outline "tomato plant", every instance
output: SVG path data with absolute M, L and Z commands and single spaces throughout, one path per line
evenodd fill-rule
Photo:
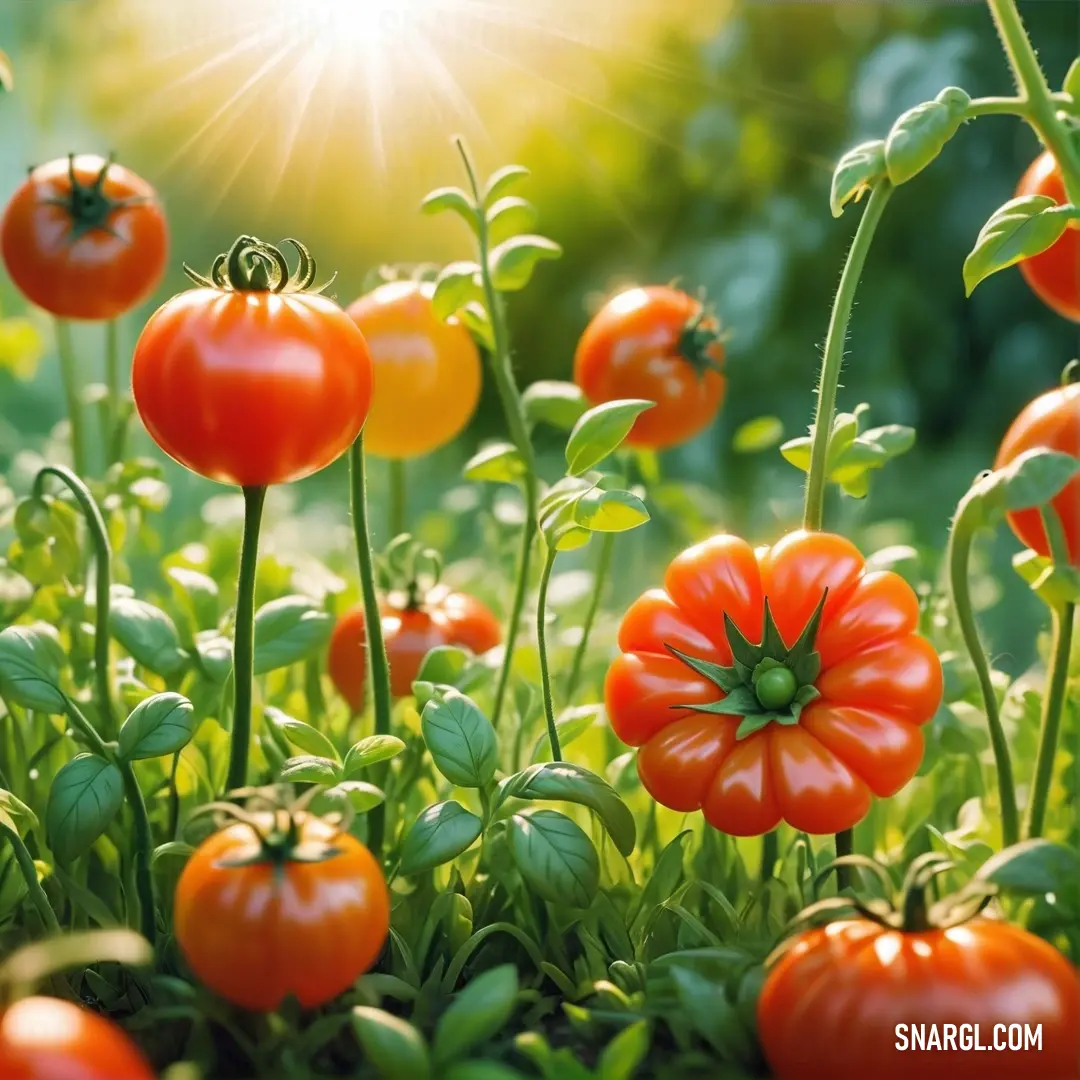
M 638 419 L 628 439 L 630 445 L 652 449 L 665 449 L 685 442 L 699 434 L 715 418 L 725 395 L 726 379 L 723 372 L 724 348 L 716 319 L 707 313 L 701 302 L 679 290 L 662 285 L 628 290 L 610 299 L 592 319 L 577 346 L 574 361 L 574 379 L 593 403 L 636 398 L 652 401 L 657 405 Z

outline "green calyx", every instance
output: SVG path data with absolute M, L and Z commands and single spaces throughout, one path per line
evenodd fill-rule
M 723 368 L 716 355 L 725 339 L 717 319 L 703 303 L 699 310 L 685 325 L 680 334 L 678 344 L 678 352 L 694 369 L 699 378 L 703 378 L 710 371 L 722 374 Z
M 336 274 L 321 286 L 314 286 L 317 273 L 316 262 L 305 245 L 290 237 L 281 242 L 295 249 L 299 258 L 295 270 L 290 270 L 286 258 L 279 248 L 251 236 L 240 236 L 227 253 L 218 254 L 214 262 L 209 276 L 205 276 L 184 265 L 185 274 L 198 286 L 222 291 L 323 294 L 336 278 Z
M 81 183 L 76 174 L 74 154 L 68 154 L 70 192 L 47 201 L 66 210 L 72 221 L 70 238 L 73 242 L 93 231 L 100 230 L 114 236 L 118 235 L 111 222 L 112 217 L 117 211 L 147 202 L 146 197 L 138 196 L 118 200 L 110 198 L 103 190 L 110 169 L 115 162 L 112 153 L 90 185 Z
M 736 739 L 744 739 L 773 722 L 788 726 L 797 725 L 803 708 L 820 695 L 814 684 L 821 670 L 820 656 L 815 650 L 815 642 L 827 593 L 825 589 L 815 610 L 794 645 L 788 647 L 778 630 L 767 597 L 764 603 L 763 633 L 761 643 L 750 643 L 728 614 L 724 612 L 725 630 L 735 663 L 727 667 L 690 656 L 669 645 L 669 651 L 724 692 L 725 697 L 716 702 L 674 705 L 698 712 L 743 717 L 736 733 Z
M 442 557 L 437 551 L 422 544 L 409 534 L 401 534 L 389 544 L 378 561 L 377 571 L 381 588 L 386 592 L 401 592 L 406 598 L 405 607 L 409 610 L 416 610 L 422 606 L 423 598 L 437 586 L 442 572 Z

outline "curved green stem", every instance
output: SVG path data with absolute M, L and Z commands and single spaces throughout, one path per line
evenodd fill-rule
M 156 940 L 156 915 L 151 860 L 153 840 L 146 804 L 131 762 L 122 760 L 118 763 L 123 779 L 125 793 L 133 814 L 134 824 L 134 860 L 135 882 L 140 911 L 140 931 L 153 946 Z
M 595 576 L 590 603 L 582 627 L 581 638 L 576 647 L 565 691 L 567 703 L 571 701 L 576 690 L 587 649 L 589 639 L 600 605 L 612 561 L 616 533 L 605 533 L 602 539 L 601 548 L 595 572 Z
M 988 6 L 1001 38 L 1023 100 L 1027 107 L 1027 118 L 1046 147 L 1050 150 L 1061 170 L 1070 201 L 1080 207 L 1080 153 L 1070 136 L 1069 129 L 1057 117 L 1057 99 L 1051 91 L 1014 0 L 988 0 Z
M 1034 778 L 1025 823 L 1025 837 L 1029 839 L 1041 836 L 1043 828 L 1051 784 L 1062 715 L 1066 698 L 1075 611 L 1075 604 L 1066 604 L 1052 612 L 1053 628 L 1053 644 L 1047 690 L 1044 700 Z
M 407 498 L 406 465 L 405 461 L 398 459 L 390 459 L 389 463 L 390 523 L 390 535 L 392 539 L 407 531 Z
M 479 262 L 485 301 L 492 328 L 494 347 L 490 354 L 490 367 L 503 408 L 510 436 L 526 466 L 523 481 L 526 506 L 526 519 L 522 529 L 521 546 L 517 568 L 515 594 L 505 633 L 505 650 L 492 711 L 492 722 L 497 729 L 504 702 L 527 588 L 533 543 L 536 531 L 537 504 L 539 495 L 535 454 L 521 397 L 513 375 L 509 337 L 503 301 L 492 280 L 489 263 L 490 246 L 487 222 L 482 203 L 482 196 L 471 160 L 461 140 L 457 139 L 455 143 L 463 162 L 478 210 L 476 224 Z
M 79 475 L 85 474 L 86 467 L 85 448 L 85 437 L 81 397 L 81 388 L 71 335 L 70 325 L 67 320 L 56 319 L 56 339 L 63 389 L 65 397 L 69 423 L 73 469 Z
M 365 616 L 366 633 L 371 669 L 376 734 L 390 734 L 392 703 L 390 678 L 375 580 L 374 561 L 371 548 L 366 491 L 366 475 L 362 433 L 353 444 L 350 453 L 351 502 L 355 541 Z M 385 825 L 385 805 L 381 804 L 372 810 L 368 817 L 368 844 L 376 858 L 380 859 Z
M 116 729 L 111 697 L 110 646 L 111 549 L 107 528 L 99 507 L 89 490 L 77 474 L 65 466 L 49 465 L 38 471 L 31 492 L 36 499 L 43 495 L 45 478 L 50 475 L 60 480 L 73 495 L 83 514 L 94 550 L 95 568 L 95 678 L 97 703 L 104 729 L 109 736 Z
M 553 699 L 546 643 L 546 605 L 549 582 L 557 553 L 557 549 L 551 547 L 543 568 L 539 586 L 537 609 L 537 637 L 540 663 L 543 698 L 548 735 L 553 761 L 562 761 L 561 750 L 554 713 Z
M 873 190 L 861 219 L 844 267 L 830 318 L 817 392 L 818 398 L 814 421 L 811 456 L 805 492 L 804 528 L 811 531 L 821 529 L 827 480 L 828 452 L 848 325 L 858 284 L 873 237 L 893 188 L 888 180 L 881 180 Z
M 55 913 L 41 885 L 33 858 L 19 834 L 15 830 L 0 824 L 0 832 L 5 835 L 12 846 L 14 857 L 27 886 L 28 894 L 48 934 L 59 934 L 61 930 Z
M 233 655 L 234 703 L 226 790 L 231 791 L 246 786 L 251 733 L 254 671 L 254 600 L 258 555 L 259 536 L 266 493 L 265 486 L 243 488 L 245 513 L 238 582 Z
M 960 502 L 948 542 L 947 561 L 952 599 L 960 630 L 980 686 L 997 773 L 1004 846 L 1015 844 L 1019 839 L 1018 813 L 1010 752 L 1000 717 L 997 695 L 992 680 L 990 666 L 980 640 L 970 593 L 968 568 L 974 536 L 979 522 L 971 510 L 978 505 L 970 491 Z
M 1007 115 L 1018 116 L 1026 119 L 1030 114 L 1029 104 L 1025 98 L 1019 97 L 986 97 L 971 100 L 966 111 L 966 118 L 973 118 L 992 115 Z

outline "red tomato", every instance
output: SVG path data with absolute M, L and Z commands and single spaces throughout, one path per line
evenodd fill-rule
M 1017 417 L 1003 439 L 994 465 L 995 469 L 1003 467 L 1027 451 L 1044 448 L 1080 457 L 1080 384 L 1071 384 L 1050 391 L 1032 401 Z M 1072 566 L 1080 566 L 1080 476 L 1069 482 L 1050 504 L 1062 521 Z M 1032 508 L 1008 514 L 1008 520 L 1014 532 L 1023 544 L 1043 556 L 1050 556 L 1049 546 L 1039 508 Z
M 153 188 L 130 170 L 90 154 L 51 162 L 34 170 L 9 201 L 0 228 L 0 247 L 11 280 L 31 302 L 59 318 L 111 321 L 148 299 L 164 276 L 168 252 L 168 233 L 165 219 Z
M 1050 248 L 1019 263 L 1021 272 L 1031 288 L 1046 305 L 1062 316 L 1075 322 L 1080 322 L 1080 232 L 1073 222 Z M 1069 203 L 1062 176 L 1052 155 L 1047 151 L 1040 155 L 1032 164 L 1022 178 L 1016 192 L 1016 196 L 1044 195 L 1061 204 Z
M 121 1029 L 103 1017 L 69 1002 L 46 997 L 30 997 L 19 1000 L 0 1012 L 0 1076 L 5 1080 L 154 1080 L 154 1073 L 138 1048 Z
M 660 804 L 682 812 L 702 810 L 708 823 L 731 835 L 758 835 L 786 820 L 793 828 L 817 835 L 849 829 L 865 815 L 873 798 L 893 795 L 916 774 L 924 748 L 920 727 L 934 715 L 942 696 L 942 669 L 933 647 L 917 633 L 918 601 L 910 585 L 892 572 L 869 572 L 857 549 L 841 536 L 798 531 L 757 552 L 741 538 L 720 534 L 683 552 L 668 567 L 664 588 L 648 591 L 628 609 L 619 631 L 620 654 L 609 668 L 604 692 L 612 729 L 628 745 L 640 748 L 637 764 L 642 783 Z M 797 716 L 791 711 L 739 739 L 737 732 L 745 717 L 693 710 L 725 699 L 720 687 L 670 650 L 726 668 L 734 662 L 724 615 L 754 644 L 762 639 L 766 596 L 779 633 L 790 648 L 797 640 L 828 589 L 815 643 L 821 670 L 809 683 L 819 694 Z M 767 714 L 791 699 L 799 682 L 788 675 L 778 683 L 772 675 L 750 690 L 752 708 Z
M 594 405 L 617 399 L 642 399 L 657 403 L 636 420 L 627 442 L 639 448 L 666 449 L 688 441 L 705 429 L 716 416 L 725 395 L 726 379 L 718 372 L 725 356 L 716 321 L 704 315 L 701 303 L 683 292 L 669 287 L 633 288 L 614 297 L 595 315 L 579 342 L 574 360 L 574 380 Z
M 446 645 L 462 646 L 478 656 L 501 643 L 501 628 L 495 615 L 480 601 L 466 594 L 453 592 L 440 585 L 428 595 L 420 606 L 410 607 L 399 602 L 383 604 L 381 620 L 390 671 L 392 694 L 397 697 L 410 696 L 424 657 L 434 648 Z M 332 682 L 354 711 L 361 710 L 367 670 L 366 637 L 363 606 L 359 604 L 342 616 L 336 624 L 329 646 L 328 667 Z
M 305 291 L 280 291 L 238 281 L 188 291 L 167 302 L 148 322 L 134 350 L 132 381 L 136 407 L 150 435 L 164 452 L 193 471 L 212 480 L 244 487 L 285 483 L 308 476 L 333 462 L 357 439 L 366 418 L 372 395 L 372 362 L 361 332 L 337 305 L 325 297 Z M 264 258 L 269 246 L 253 241 L 245 248 L 250 258 Z
M 174 907 L 174 934 L 194 974 L 215 993 L 241 1007 L 258 1011 L 274 1011 L 291 995 L 308 1009 L 324 1004 L 348 989 L 376 960 L 389 933 L 390 897 L 381 868 L 366 847 L 348 833 L 341 833 L 316 816 L 296 814 L 297 843 L 268 848 L 248 824 L 237 822 L 210 837 L 190 856 L 177 885 Z M 272 829 L 272 814 L 255 815 L 262 828 Z
M 863 1075 L 879 1080 L 1024 1080 L 1035 1077 L 1075 1080 L 1080 1076 L 1080 981 L 1076 970 L 1053 947 L 1028 932 L 1005 923 L 979 918 L 953 928 L 904 933 L 860 919 L 803 932 L 770 970 L 757 1003 L 758 1034 L 774 1080 Z M 965 1051 L 960 1039 L 973 1039 L 977 1024 L 979 1043 L 991 1047 L 1022 1025 L 1042 1025 L 1041 1050 Z M 940 1039 L 952 1024 L 953 1046 L 924 1050 L 912 1048 L 912 1026 L 937 1024 Z M 908 1051 L 898 1048 L 898 1025 L 903 1025 Z M 933 1038 L 928 1028 L 919 1028 L 920 1035 Z

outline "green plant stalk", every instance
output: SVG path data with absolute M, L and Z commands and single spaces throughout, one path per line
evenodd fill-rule
M 1051 91 L 1014 0 L 987 0 L 991 15 L 997 28 L 1026 109 L 1025 117 L 1053 155 L 1062 173 L 1069 199 L 1075 205 L 1080 206 L 1080 152 L 1070 137 L 1068 128 L 1057 118 L 1057 98 Z
M 763 835 L 762 842 L 762 851 L 760 871 L 760 877 L 762 882 L 768 881 L 773 875 L 778 856 L 778 837 L 777 830 L 773 829 Z
M 1019 841 L 1019 824 L 1012 763 L 1007 739 L 1001 722 L 997 696 L 992 680 L 990 666 L 980 640 L 971 599 L 968 570 L 971 550 L 977 526 L 970 509 L 976 505 L 970 492 L 961 500 L 950 534 L 947 552 L 947 561 L 952 599 L 962 637 L 976 673 L 983 701 L 996 768 L 1004 845 L 1009 846 Z
M 106 735 L 110 735 L 117 729 L 111 698 L 110 636 L 109 626 L 111 593 L 111 549 L 107 528 L 99 507 L 89 490 L 77 474 L 65 466 L 50 466 L 41 469 L 35 478 L 31 492 L 35 498 L 41 498 L 46 477 L 51 475 L 62 481 L 74 497 L 82 512 L 94 550 L 95 572 L 95 626 L 94 643 L 96 696 L 98 708 Z
M 548 735 L 553 761 L 562 761 L 562 756 L 555 718 L 546 639 L 546 613 L 548 588 L 558 549 L 551 547 L 546 558 L 539 585 L 537 608 L 537 634 L 543 698 Z
M 1052 612 L 1053 643 L 1048 686 L 1044 700 L 1034 778 L 1026 816 L 1024 834 L 1029 839 L 1040 837 L 1043 830 L 1053 772 L 1062 715 L 1067 695 L 1069 667 L 1075 617 L 1075 604 L 1066 604 Z
M 106 324 L 106 384 L 108 400 L 108 422 L 103 433 L 105 461 L 107 468 L 119 459 L 119 452 L 123 450 L 118 435 L 122 420 L 120 377 L 119 328 L 118 320 L 113 319 Z
M 56 319 L 56 339 L 62 382 L 66 403 L 69 424 L 73 467 L 76 474 L 84 475 L 86 470 L 85 439 L 80 383 L 71 335 L 70 325 L 66 319 Z
M 393 539 L 407 531 L 407 490 L 406 463 L 402 460 L 392 458 L 389 462 L 390 524 L 390 538 Z
M 506 693 L 527 590 L 532 550 L 537 529 L 538 477 L 535 455 L 523 404 L 513 375 L 508 329 L 503 301 L 492 280 L 489 262 L 490 248 L 487 221 L 474 168 L 462 141 L 458 139 L 455 144 L 463 161 L 477 209 L 476 230 L 483 291 L 494 338 L 494 348 L 490 354 L 490 367 L 503 408 L 510 436 L 525 465 L 523 483 L 526 507 L 526 518 L 522 530 L 514 596 L 505 632 L 505 650 L 492 709 L 492 723 L 498 728 Z
M 376 734 L 390 734 L 392 703 L 389 668 L 382 629 L 381 616 L 375 582 L 374 560 L 371 547 L 366 490 L 366 474 L 362 432 L 350 449 L 351 505 L 356 549 L 363 600 L 368 651 L 370 660 Z M 368 845 L 377 859 L 381 858 L 385 825 L 385 804 L 381 804 L 372 810 L 368 817 Z
M 30 899 L 39 915 L 46 933 L 52 935 L 59 934 L 61 930 L 56 915 L 40 882 L 35 864 L 24 842 L 16 831 L 0 824 L 0 833 L 4 833 L 11 844 L 16 862 L 25 881 Z
M 571 702 L 577 687 L 588 646 L 590 635 L 598 612 L 610 569 L 614 551 L 615 533 L 605 533 L 602 539 L 600 552 L 597 563 L 593 588 L 588 609 L 582 626 L 581 637 L 575 650 L 565 692 L 566 700 Z
M 243 488 L 245 513 L 237 592 L 233 656 L 234 701 L 226 791 L 232 791 L 246 786 L 251 735 L 254 673 L 254 606 L 259 537 L 266 492 L 264 485 Z

